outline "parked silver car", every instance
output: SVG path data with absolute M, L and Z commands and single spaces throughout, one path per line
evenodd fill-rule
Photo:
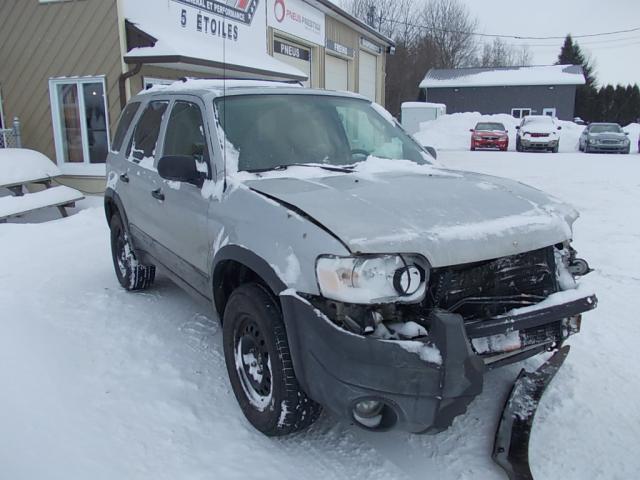
M 299 88 L 285 84 L 232 81 L 190 81 L 153 89 L 132 99 L 123 111 L 107 162 L 108 184 L 105 200 L 116 277 L 127 291 L 150 288 L 158 266 L 181 287 L 212 304 L 223 324 L 223 344 L 230 382 L 242 410 L 253 426 L 268 435 L 283 435 L 305 428 L 316 419 L 322 406 L 372 431 L 397 427 L 410 432 L 436 432 L 447 428 L 481 391 L 487 370 L 556 348 L 580 328 L 581 314 L 596 307 L 596 296 L 577 288 L 573 277 L 589 270 L 570 245 L 577 211 L 538 190 L 506 179 L 433 167 L 431 157 L 401 129 L 384 109 L 357 95 Z
M 559 152 L 559 147 L 560 137 L 558 132 L 563 128 L 557 124 L 556 120 L 552 117 L 544 115 L 530 115 L 523 118 L 520 125 L 515 127 L 517 131 L 516 138 L 516 151 L 521 152 L 535 150 L 549 151 L 555 153 Z
M 624 131 L 620 125 L 616 123 L 591 123 L 585 128 L 580 137 L 579 142 L 579 150 L 587 153 L 598 152 L 603 152 L 629 154 L 631 142 L 628 137 L 628 133 Z

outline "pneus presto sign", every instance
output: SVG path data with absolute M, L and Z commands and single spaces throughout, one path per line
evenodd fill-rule
M 300 38 L 318 45 L 325 45 L 325 14 L 300 0 L 267 0 L 267 21 L 268 25 L 280 31 Z

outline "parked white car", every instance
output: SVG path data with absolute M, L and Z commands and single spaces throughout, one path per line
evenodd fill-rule
M 562 128 L 553 117 L 542 115 L 531 115 L 523 118 L 520 125 L 516 127 L 517 131 L 516 140 L 516 151 L 521 152 L 531 150 L 546 150 L 557 154 L 559 147 L 559 132 Z

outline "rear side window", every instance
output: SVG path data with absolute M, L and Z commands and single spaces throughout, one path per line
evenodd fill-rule
M 138 163 L 145 159 L 153 159 L 155 155 L 156 147 L 164 114 L 168 106 L 169 101 L 154 101 L 149 103 L 140 117 L 136 127 L 127 151 L 127 157 L 134 162 Z
M 196 104 L 185 101 L 176 101 L 172 109 L 167 125 L 163 155 L 168 156 L 188 156 L 193 157 L 200 161 L 208 160 L 208 151 L 204 131 L 204 127 L 203 116 L 200 107 Z
M 112 144 L 112 151 L 116 153 L 120 151 L 123 142 L 127 132 L 128 131 L 133 119 L 139 108 L 141 102 L 135 102 L 127 105 L 123 111 L 120 117 L 114 138 Z

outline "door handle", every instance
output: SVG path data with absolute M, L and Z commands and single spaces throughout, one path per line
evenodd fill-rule
M 120 178 L 121 181 L 125 183 L 129 183 L 129 177 L 127 173 L 122 173 L 119 178 Z
M 157 189 L 152 191 L 151 194 L 153 197 L 160 201 L 164 201 L 165 197 L 160 188 Z

